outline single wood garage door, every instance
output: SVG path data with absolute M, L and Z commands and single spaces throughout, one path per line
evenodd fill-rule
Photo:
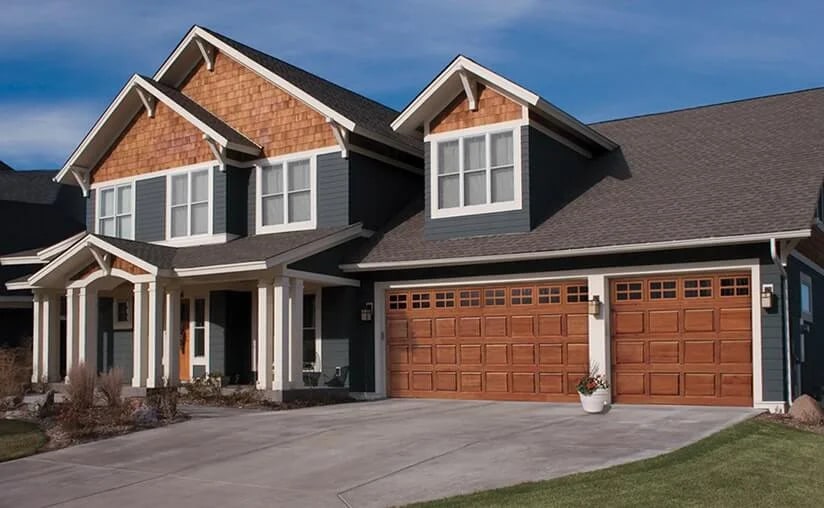
M 393 397 L 414 397 L 505 400 L 566 401 L 576 400 L 575 386 L 579 377 L 586 373 L 588 364 L 588 339 L 587 288 L 585 280 L 560 282 L 505 284 L 492 286 L 420 288 L 388 291 L 386 297 L 388 394 Z
M 748 273 L 720 273 L 629 278 L 611 281 L 611 339 L 613 395 L 615 402 L 752 406 L 752 358 L 751 281 Z

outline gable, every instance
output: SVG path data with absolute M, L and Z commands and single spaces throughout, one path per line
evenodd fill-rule
M 244 66 L 219 51 L 215 58 L 214 67 L 211 72 L 201 61 L 180 90 L 215 115 L 248 137 L 263 148 L 265 157 L 297 152 L 335 145 L 336 142 L 331 129 L 322 115 Z
M 115 256 L 112 260 L 111 267 L 113 269 L 118 269 L 134 275 L 141 275 L 148 274 L 148 272 L 141 268 L 121 258 Z M 100 271 L 100 268 L 97 262 L 92 262 L 83 269 L 77 272 L 74 276 L 70 277 L 70 280 L 82 280 Z
M 521 119 L 523 114 L 522 106 L 486 86 L 478 83 L 478 90 L 477 111 L 470 110 L 466 93 L 462 92 L 437 115 L 430 121 L 430 133 L 438 133 L 513 120 Z
M 157 103 L 154 117 L 149 117 L 143 109 L 138 113 L 115 144 L 92 171 L 91 182 L 95 183 L 193 164 L 210 161 L 214 158 L 200 131 L 195 126 L 162 103 Z

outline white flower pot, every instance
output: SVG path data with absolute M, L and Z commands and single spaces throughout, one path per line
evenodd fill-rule
M 582 406 L 585 412 L 593 414 L 602 413 L 606 407 L 608 403 L 609 392 L 604 389 L 598 389 L 590 395 L 579 394 Z

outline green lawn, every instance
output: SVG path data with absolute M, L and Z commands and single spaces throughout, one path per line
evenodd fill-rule
M 579 474 L 542 482 L 530 483 L 417 505 L 431 507 L 466 507 L 489 506 L 501 507 L 560 506 L 628 506 L 728 506 L 742 508 L 753 506 L 824 506 L 824 435 L 792 429 L 776 423 L 752 420 L 730 428 L 692 445 L 659 457 L 593 472 Z
M 0 419 L 0 462 L 22 457 L 33 454 L 45 443 L 46 439 L 44 435 L 40 430 L 37 425 L 27 422 Z

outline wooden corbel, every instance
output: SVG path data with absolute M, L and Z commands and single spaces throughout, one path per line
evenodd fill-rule
M 215 52 L 214 47 L 206 42 L 202 39 L 198 37 L 195 41 L 202 55 L 208 71 L 214 71 Z
M 153 118 L 155 114 L 156 105 L 157 101 L 155 97 L 151 95 L 142 88 L 138 86 L 135 87 L 140 98 L 143 104 L 147 111 L 148 118 Z
M 341 150 L 342 158 L 348 158 L 349 146 L 349 131 L 336 122 L 332 119 L 327 117 L 325 121 L 329 124 L 335 138 Z

